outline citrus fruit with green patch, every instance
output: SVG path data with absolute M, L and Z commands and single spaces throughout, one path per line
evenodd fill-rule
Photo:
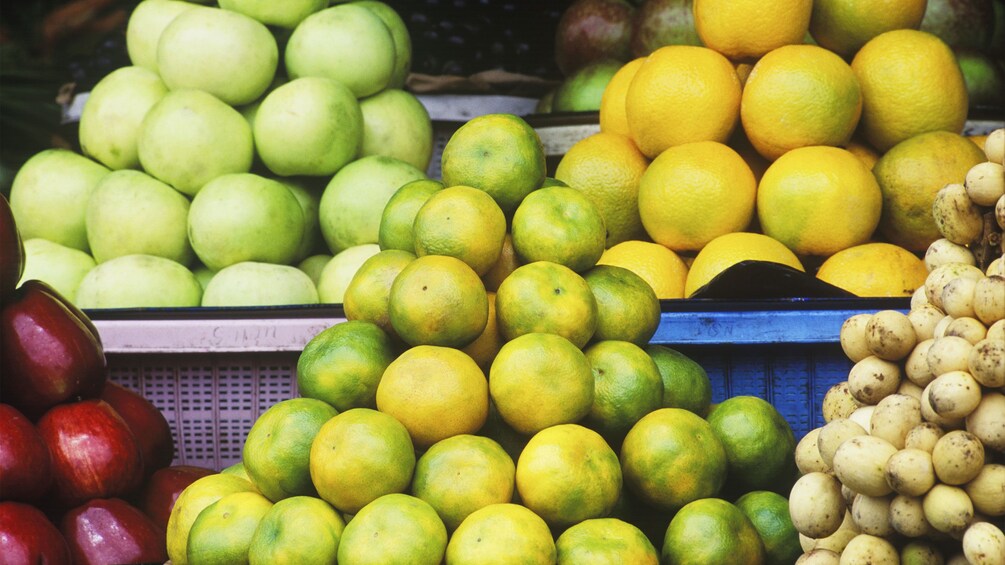
M 711 383 L 704 368 L 685 354 L 663 345 L 651 344 L 644 348 L 658 367 L 663 383 L 663 407 L 685 409 L 703 418 L 708 414 L 712 396 Z
M 446 528 L 433 507 L 421 499 L 403 493 L 394 493 L 381 496 L 360 509 L 347 524 L 339 544 L 337 562 L 343 564 L 413 563 L 417 565 L 437 565 L 441 563 L 445 553 L 448 538 Z
M 429 503 L 437 512 L 449 531 L 454 531 L 464 519 L 473 512 L 490 504 L 510 502 L 513 497 L 515 482 L 515 463 L 498 442 L 487 437 L 463 434 L 444 439 L 434 444 L 420 456 L 417 461 L 411 487 L 411 494 Z
M 521 117 L 511 114 L 486 114 L 469 120 L 452 134 L 443 149 L 441 160 L 442 181 L 448 186 L 459 185 L 471 186 L 485 191 L 496 200 L 502 210 L 507 213 L 514 211 L 526 195 L 540 187 L 546 175 L 546 161 L 542 142 L 536 131 Z
M 592 268 L 603 253 L 607 235 L 603 217 L 595 204 L 584 194 L 570 187 L 548 187 L 539 189 L 527 195 L 513 215 L 511 230 L 514 249 L 522 262 L 548 261 L 563 265 L 577 272 L 582 272 Z
M 320 497 L 342 512 L 355 513 L 368 503 L 385 494 L 405 492 L 410 482 L 416 461 L 414 449 L 407 429 L 390 415 L 367 408 L 354 408 L 336 415 L 321 427 L 311 447 L 310 458 L 310 473 Z
M 594 334 L 597 322 L 597 304 L 588 284 L 581 276 L 566 266 L 546 261 L 539 261 L 518 267 L 500 285 L 496 295 L 496 306 L 499 326 L 504 337 L 510 340 L 528 333 L 551 333 L 565 337 L 578 347 L 583 347 Z
M 239 492 L 257 492 L 253 484 L 248 480 L 236 474 L 215 473 L 198 479 L 187 486 L 179 495 L 175 501 L 168 519 L 166 530 L 167 552 L 172 564 L 188 564 L 188 541 L 191 528 L 198 516 L 205 508 L 229 494 Z
M 187 558 L 189 563 L 198 564 L 218 564 L 246 562 L 254 533 L 261 521 L 271 508 L 274 503 L 257 492 L 236 492 L 224 496 L 201 511 L 193 523 L 189 533 L 187 549 Z
M 413 234 L 413 225 L 416 214 L 425 202 L 435 193 L 444 188 L 443 182 L 431 179 L 419 179 L 406 183 L 394 192 L 383 209 L 378 228 L 378 243 L 381 249 L 396 249 L 414 253 L 415 249 Z
M 658 565 L 659 555 L 654 546 L 640 529 L 632 524 L 616 518 L 594 518 L 585 520 L 568 528 L 556 538 L 557 561 L 558 565 L 602 565 L 610 563 L 630 563 L 640 565 Z
M 336 559 L 338 545 L 345 526 L 344 520 L 330 504 L 314 496 L 294 496 L 276 502 L 263 517 L 253 535 L 248 553 L 248 565 L 298 564 L 303 565 L 323 565 L 333 563 Z
M 553 526 L 564 527 L 589 519 L 607 516 L 614 507 L 622 489 L 622 474 L 617 455 L 597 432 L 577 424 L 561 424 L 546 428 L 536 433 L 526 445 L 516 463 L 516 486 L 522 504 Z
M 779 490 L 787 492 L 793 479 L 795 440 L 794 434 L 789 424 L 773 405 L 763 399 L 753 396 L 735 396 L 719 402 L 706 418 L 713 432 L 724 447 L 728 463 L 730 485 L 745 490 Z
M 561 158 L 555 172 L 556 177 L 587 196 L 595 205 L 603 217 L 606 234 L 605 246 L 610 247 L 624 241 L 644 237 L 644 231 L 638 209 L 639 181 L 650 163 L 627 135 L 601 132 L 586 137 L 573 144 Z
M 459 565 L 509 565 L 513 563 L 524 563 L 532 565 L 547 565 L 556 563 L 556 551 L 554 539 L 546 522 L 539 516 L 524 506 L 512 503 L 499 503 L 486 506 L 470 514 L 453 533 L 447 545 L 446 558 L 447 563 Z
M 789 150 L 774 161 L 766 170 L 758 186 L 757 199 L 757 216 L 763 233 L 783 243 L 799 256 L 809 255 L 827 257 L 841 250 L 868 242 L 879 223 L 882 205 L 882 193 L 874 175 L 859 157 L 842 148 L 825 146 L 805 146 Z
M 447 347 L 420 345 L 403 352 L 386 368 L 377 387 L 376 402 L 378 410 L 391 415 L 406 427 L 416 448 L 424 449 L 443 439 L 460 434 L 472 434 L 479 430 L 487 418 L 489 396 L 487 379 L 473 359 L 461 351 Z
M 417 256 L 440 255 L 455 257 L 465 262 L 480 276 L 484 275 L 499 259 L 507 229 L 505 216 L 493 199 L 485 192 L 469 186 L 451 186 L 437 192 L 428 198 L 415 215 L 413 226 L 413 239 Z
M 482 281 L 471 267 L 459 259 L 447 256 L 427 255 L 414 260 L 404 267 L 391 285 L 388 307 L 391 325 L 400 338 L 410 345 L 434 345 L 461 348 L 473 342 L 483 331 L 487 323 L 488 309 L 488 298 Z
M 594 382 L 589 362 L 581 350 L 568 340 L 555 334 L 529 333 L 515 338 L 503 345 L 492 364 L 489 374 L 489 390 L 491 398 L 503 420 L 519 432 L 530 435 L 553 425 L 577 422 L 589 413 L 594 397 Z
M 343 298 L 343 308 L 348 321 L 360 320 L 372 322 L 390 335 L 396 335 L 390 322 L 389 309 L 390 290 L 395 278 L 416 257 L 413 253 L 395 249 L 385 249 L 371 256 L 361 264 L 347 286 Z
M 643 278 L 626 268 L 610 265 L 598 265 L 583 274 L 597 303 L 597 327 L 593 336 L 593 340 L 618 340 L 631 342 L 643 347 L 653 337 L 660 322 L 661 312 L 660 302 L 652 288 Z
M 297 364 L 297 382 L 299 394 L 304 397 L 322 400 L 341 411 L 359 407 L 376 408 L 376 390 L 382 374 L 386 368 L 395 358 L 397 353 L 389 336 L 374 323 L 360 320 L 352 320 L 331 326 L 314 336 L 304 347 Z
M 607 340 L 596 342 L 586 348 L 584 353 L 591 366 L 594 379 L 594 402 L 583 424 L 598 432 L 616 449 L 628 431 L 637 421 L 650 412 L 662 407 L 663 384 L 659 370 L 650 356 L 640 346 L 626 341 Z
M 247 435 L 242 451 L 242 457 L 245 468 L 259 492 L 273 502 L 295 495 L 317 495 L 316 490 L 311 480 L 309 468 L 309 457 L 311 445 L 320 427 L 339 412 L 332 405 L 317 399 L 300 397 L 283 400 L 270 407 L 255 420 Z
M 707 421 L 691 412 L 677 408 L 661 408 L 642 417 L 628 433 L 623 441 L 620 454 L 625 483 L 628 488 L 649 504 L 672 512 L 695 500 L 717 495 L 725 483 L 728 469 L 725 449 Z
M 401 16 L 393 7 L 386 3 L 378 0 L 357 0 L 354 4 L 364 7 L 379 17 L 388 29 L 391 35 L 394 48 L 394 67 L 388 83 L 388 89 L 403 88 L 411 68 L 412 58 L 412 43 L 408 28 Z
M 944 131 L 932 131 L 909 137 L 889 148 L 876 162 L 873 171 L 883 195 L 882 211 L 878 231 L 886 241 L 914 252 L 924 252 L 932 242 L 942 237 L 935 222 L 932 211 L 936 193 L 947 184 L 960 182 L 974 165 L 987 160 L 987 156 L 971 141 L 959 133 Z
M 769 491 L 752 491 L 743 495 L 734 503 L 748 518 L 758 532 L 765 549 L 765 565 L 787 565 L 794 562 L 803 553 L 799 539 L 799 535 L 792 522 L 789 511 L 788 499 L 783 495 Z
M 662 551 L 663 561 L 670 563 L 729 563 L 757 565 L 765 562 L 764 548 L 757 531 L 751 522 L 735 505 L 718 498 L 704 498 L 691 502 L 680 509 L 671 521 L 665 535 Z

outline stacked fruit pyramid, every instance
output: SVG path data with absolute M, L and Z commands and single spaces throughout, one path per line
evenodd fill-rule
M 381 251 L 364 261 L 345 289 L 346 320 L 319 333 L 304 348 L 297 367 L 298 397 L 279 402 L 257 419 L 245 440 L 241 463 L 190 485 L 179 497 L 168 524 L 168 551 L 174 563 L 201 563 L 223 558 L 265 563 L 318 553 L 342 563 L 580 562 L 587 553 L 648 563 L 695 554 L 742 555 L 746 562 L 791 562 L 800 551 L 784 495 L 795 478 L 793 430 L 772 405 L 758 397 L 735 396 L 711 407 L 711 385 L 703 369 L 676 350 L 649 343 L 660 321 L 660 303 L 649 283 L 628 269 L 598 263 L 604 249 L 604 222 L 589 198 L 545 177 L 543 146 L 536 132 L 515 115 L 488 115 L 468 121 L 444 147 L 444 182 L 421 179 L 399 188 L 386 207 L 380 227 Z M 708 520 L 723 532 L 714 543 L 695 542 L 692 532 Z M 293 516 L 316 516 L 296 530 L 281 526 Z
M 853 364 L 847 379 L 828 390 L 821 407 L 826 424 L 808 433 L 797 446 L 796 461 L 802 475 L 790 493 L 791 516 L 806 552 L 797 563 L 945 563 L 1005 564 L 1005 344 L 1005 260 L 999 257 L 982 270 L 975 255 L 985 252 L 985 217 L 1005 228 L 1005 180 L 1001 173 L 1001 144 L 987 154 L 988 161 L 973 167 L 962 182 L 947 185 L 939 191 L 932 211 L 943 238 L 931 244 L 926 255 L 927 279 L 912 297 L 909 313 L 887 310 L 848 317 L 840 331 L 841 347 Z

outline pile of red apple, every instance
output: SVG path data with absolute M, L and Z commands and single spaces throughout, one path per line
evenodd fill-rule
M 15 288 L 23 272 L 24 250 L 7 200 L 0 195 L 0 565 L 164 563 L 167 559 L 165 529 L 171 507 L 182 489 L 196 479 L 214 471 L 190 466 L 171 466 L 174 445 L 170 427 L 163 415 L 145 396 L 108 380 L 104 353 L 99 334 L 87 316 L 44 283 L 32 279 Z

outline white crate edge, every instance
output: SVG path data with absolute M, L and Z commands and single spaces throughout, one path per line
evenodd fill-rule
M 299 352 L 318 333 L 338 323 L 346 321 L 344 317 L 325 318 L 186 320 L 93 320 L 101 337 L 105 354 L 158 353 L 225 353 L 248 352 Z

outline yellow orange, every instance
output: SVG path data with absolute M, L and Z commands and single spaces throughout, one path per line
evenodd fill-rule
M 785 45 L 802 43 L 808 31 L 813 4 L 812 0 L 694 0 L 693 9 L 696 30 L 704 45 L 721 53 L 730 59 L 740 61 L 756 59 L 772 50 Z
M 756 183 L 753 173 L 741 156 L 727 145 L 712 141 L 702 141 L 675 146 L 665 151 L 651 163 L 641 179 L 639 190 L 639 207 L 642 223 L 650 237 L 655 241 L 677 252 L 699 250 L 715 237 L 744 229 L 750 224 L 754 214 Z
M 821 46 L 832 51 L 845 58 L 850 58 L 869 40 L 882 33 L 898 29 L 918 29 L 924 17 L 928 0 L 814 0 L 809 30 L 814 40 Z
M 925 282 L 928 272 L 922 259 L 904 248 L 889 243 L 879 242 L 872 242 L 842 250 L 827 258 L 819 267 L 816 274 L 817 278 L 862 297 L 908 297 Z
M 735 232 L 718 237 L 711 241 L 697 254 L 690 268 L 685 288 L 685 295 L 690 296 L 724 270 L 737 263 L 747 260 L 755 260 L 779 263 L 801 271 L 805 270 L 797 256 L 781 242 L 763 234 L 743 232 Z
M 639 57 L 623 65 L 611 78 L 607 84 L 601 98 L 601 103 L 599 111 L 599 124 L 601 132 L 618 134 L 626 136 L 630 136 L 625 107 L 625 101 L 629 85 L 645 59 L 644 57 Z
M 654 158 L 669 147 L 691 142 L 704 141 L 726 142 L 739 119 L 741 91 L 740 80 L 732 64 L 720 53 L 705 47 L 681 45 L 669 45 L 656 50 L 645 59 L 628 88 L 625 101 L 627 122 L 632 139 L 647 158 Z
M 684 289 L 688 268 L 683 259 L 675 252 L 660 244 L 647 241 L 630 240 L 615 245 L 605 251 L 597 265 L 610 265 L 625 268 L 633 272 L 648 283 L 655 293 L 658 299 L 675 299 L 684 297 Z

